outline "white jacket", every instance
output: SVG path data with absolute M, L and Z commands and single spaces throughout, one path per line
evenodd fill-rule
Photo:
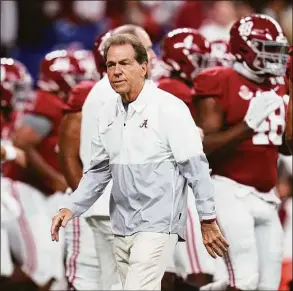
M 195 124 L 187 107 L 180 99 L 156 87 L 152 81 L 145 81 L 144 87 L 136 100 L 129 104 L 127 113 L 122 103 L 121 97 L 111 100 L 104 106 L 99 118 L 96 137 L 92 140 L 92 157 L 91 166 L 85 173 L 76 191 L 72 194 L 66 208 L 72 209 L 74 217 L 82 214 L 100 197 L 109 181 L 113 178 L 110 206 L 110 215 L 113 233 L 117 235 L 129 235 L 141 231 L 169 233 L 176 233 L 183 239 L 185 238 L 187 195 L 187 185 L 192 186 L 200 219 L 210 219 L 215 218 L 214 190 L 209 173 L 209 166 L 203 149 L 199 131 Z

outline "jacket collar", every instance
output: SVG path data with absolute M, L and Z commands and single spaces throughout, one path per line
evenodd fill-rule
M 149 101 L 149 98 L 152 93 L 152 90 L 155 86 L 154 82 L 150 80 L 146 80 L 142 89 L 136 100 L 130 103 L 129 106 L 128 111 L 134 111 L 138 112 L 142 111 Z M 121 96 L 119 96 L 118 101 L 117 99 L 119 109 L 123 112 L 125 112 L 125 110 L 122 101 Z

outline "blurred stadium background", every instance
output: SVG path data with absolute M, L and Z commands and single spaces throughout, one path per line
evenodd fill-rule
M 1 1 L 1 57 L 12 57 L 24 62 L 35 79 L 38 69 L 39 61 L 44 54 L 55 49 L 66 48 L 80 48 L 91 49 L 95 38 L 101 33 L 126 23 L 131 23 L 143 26 L 151 37 L 154 44 L 155 51 L 159 53 L 160 40 L 164 34 L 174 28 L 181 27 L 190 27 L 198 29 L 210 40 L 217 39 L 228 40 L 230 27 L 237 18 L 255 12 L 269 14 L 279 21 L 291 44 L 292 42 L 292 2 L 288 0 L 260 0 L 238 1 L 138 1 L 112 0 L 102 1 L 50 0 L 18 0 L 14 1 Z

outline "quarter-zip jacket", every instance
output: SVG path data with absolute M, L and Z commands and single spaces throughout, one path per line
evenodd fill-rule
M 81 215 L 101 196 L 106 186 L 112 178 L 113 182 L 110 203 L 110 216 L 113 233 L 117 235 L 131 235 L 139 231 L 169 233 L 177 233 L 181 239 L 185 239 L 185 232 L 187 212 L 187 189 L 188 185 L 192 188 L 195 196 L 197 209 L 201 220 L 215 218 L 214 189 L 209 172 L 209 165 L 203 150 L 200 134 L 186 105 L 178 98 L 156 87 L 152 81 L 146 80 L 142 90 L 136 100 L 130 103 L 126 114 L 120 95 L 117 99 L 111 100 L 104 106 L 98 121 L 97 133 L 92 142 L 92 157 L 91 166 L 84 174 L 76 191 L 71 195 L 65 208 L 71 209 L 74 217 Z

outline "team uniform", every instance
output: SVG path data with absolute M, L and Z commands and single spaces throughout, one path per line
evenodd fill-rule
M 59 253 L 55 251 L 48 232 L 51 222 L 47 207 L 46 198 L 37 186 L 38 182 L 29 175 L 27 169 L 22 168 L 12 161 L 7 161 L 2 166 L 1 187 L 1 208 L 6 219 L 1 220 L 1 235 L 3 239 L 3 247 L 6 247 L 5 256 L 1 257 L 1 265 L 8 267 L 3 274 L 8 277 L 12 274 L 13 268 L 12 254 L 17 264 L 19 264 L 24 272 L 39 286 L 46 284 L 50 278 L 54 278 L 58 281 L 62 280 L 64 270 L 61 256 L 58 263 L 58 257 Z M 1 141 L 4 144 L 12 144 L 13 135 L 16 128 L 22 124 L 25 108 L 31 108 L 32 104 L 30 98 L 33 94 L 31 86 L 31 78 L 25 68 L 22 64 L 12 59 L 1 59 L 1 117 L 4 117 L 5 122 L 1 124 Z M 54 266 L 51 263 L 52 256 L 56 258 Z M 2 109 L 8 113 L 2 115 Z
M 56 258 L 56 265 L 50 267 L 46 266 L 47 270 L 53 269 L 58 275 L 57 279 L 62 279 L 64 272 L 62 243 L 59 247 L 54 247 L 46 230 L 50 225 L 50 218 L 52 213 L 49 206 L 53 203 L 52 207 L 56 207 L 56 202 L 59 203 L 60 198 L 54 195 L 55 190 L 51 186 L 49 181 L 37 177 L 33 171 L 28 168 L 23 168 L 12 162 L 8 162 L 3 167 L 3 175 L 13 181 L 18 181 L 16 185 L 23 185 L 23 187 L 19 186 L 11 189 L 11 193 L 15 196 L 19 195 L 19 201 L 24 203 L 23 206 L 29 208 L 26 214 L 32 220 L 27 220 L 27 228 L 31 228 L 31 233 L 33 237 L 28 239 L 35 240 L 34 246 L 41 251 L 35 254 L 36 260 L 39 264 L 45 261 L 45 255 L 49 260 L 53 253 Z M 37 150 L 44 159 L 50 166 L 59 171 L 57 155 L 58 145 L 58 130 L 62 115 L 62 110 L 63 102 L 55 95 L 40 91 L 36 91 L 33 103 L 29 103 L 20 118 L 14 120 L 14 124 L 10 126 L 13 135 L 13 131 L 19 124 L 29 126 L 44 138 L 38 146 Z M 35 220 L 39 221 L 39 232 L 36 231 Z M 35 250 L 31 246 L 30 251 Z M 32 204 L 35 208 L 35 210 L 32 209 Z M 23 247 L 23 251 L 27 250 Z M 51 254 L 49 251 L 51 248 Z M 21 235 L 22 233 L 19 229 Z
M 278 288 L 280 278 L 283 238 L 283 234 L 276 208 L 279 202 L 274 190 L 277 180 L 277 172 L 278 146 L 282 144 L 282 137 L 285 127 L 285 118 L 287 94 L 285 80 L 281 77 L 268 79 L 261 83 L 257 83 L 245 76 L 245 69 L 240 63 L 235 63 L 234 68 L 220 68 L 208 69 L 200 73 L 195 79 L 196 98 L 213 98 L 224 112 L 225 118 L 225 124 L 227 128 L 242 121 L 246 115 L 250 102 L 254 102 L 254 98 L 266 91 L 274 90 L 282 101 L 278 109 L 269 116 L 255 131 L 253 137 L 245 140 L 229 152 L 224 158 L 218 159 L 214 157 L 209 159 L 216 191 L 215 195 L 218 220 L 230 245 L 229 254 L 225 259 L 227 264 L 230 286 L 246 290 L 251 290 L 257 287 L 262 290 Z
M 292 265 L 292 221 L 293 217 L 292 212 L 292 196 L 286 198 L 282 201 L 281 206 L 279 210 L 281 220 L 284 231 L 284 251 L 283 256 L 282 275 L 281 282 L 278 290 L 289 290 L 289 283 L 290 281 L 292 286 L 292 274 L 293 270 Z M 293 47 L 291 46 L 290 54 L 290 58 L 288 59 L 287 66 L 286 75 L 288 82 L 292 82 L 293 78 Z M 281 159 L 283 163 L 284 163 L 286 167 L 288 172 L 292 179 L 292 156 L 288 157 L 282 156 Z M 288 110 L 289 113 L 289 107 Z
M 70 289 L 83 290 L 96 290 L 101 289 L 99 278 L 102 266 L 100 265 L 95 248 L 93 231 L 92 230 L 86 221 L 84 217 L 81 216 L 69 221 L 65 229 L 66 264 L 66 275 Z M 96 82 L 88 80 L 90 81 L 83 81 L 73 88 L 63 110 L 64 114 L 71 113 L 81 112 L 82 107 L 87 96 L 93 86 Z M 68 195 L 72 194 L 70 191 Z

